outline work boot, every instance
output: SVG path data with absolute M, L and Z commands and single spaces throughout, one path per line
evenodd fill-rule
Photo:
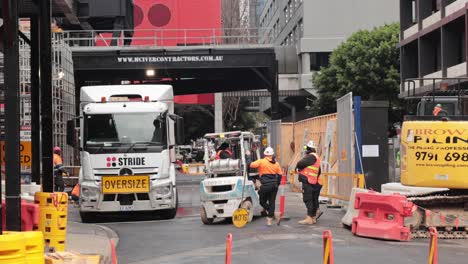
M 281 222 L 281 213 L 277 212 L 279 213 L 275 213 L 275 216 L 276 224 L 279 226 Z
M 308 216 L 303 220 L 298 222 L 300 223 L 298 224 L 305 225 L 311 225 L 315 224 L 315 220 L 312 217 Z
M 323 213 L 323 212 L 319 211 L 321 210 L 319 208 L 316 212 L 315 216 L 311 218 L 315 219 L 313 220 L 316 222 L 320 217 Z
M 271 226 L 272 224 L 272 222 L 273 218 L 269 217 L 267 217 L 267 226 Z

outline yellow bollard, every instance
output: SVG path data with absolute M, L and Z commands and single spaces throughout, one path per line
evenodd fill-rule
M 44 251 L 44 238 L 42 232 L 38 231 L 29 231 L 27 232 L 21 232 L 24 236 L 25 240 L 26 256 L 26 263 L 29 264 L 42 264 L 45 262 Z
M 0 237 L 0 264 L 26 264 L 26 255 L 25 238 L 23 234 L 19 232 L 4 232 Z
M 67 222 L 68 200 L 68 193 L 49 193 L 39 192 L 35 194 L 35 203 L 39 205 L 39 215 L 40 213 L 38 229 L 43 233 L 46 246 L 55 249 L 55 251 L 65 251 L 66 230 Z

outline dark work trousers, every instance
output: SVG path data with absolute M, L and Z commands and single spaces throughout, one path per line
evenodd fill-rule
M 55 186 L 55 191 L 58 192 L 63 192 L 64 190 L 64 182 L 62 174 L 59 170 L 58 172 L 55 173 L 55 182 L 54 180 Z
M 307 210 L 307 215 L 313 218 L 316 214 L 318 208 L 319 210 L 319 201 L 320 191 L 322 187 L 322 186 L 318 184 L 314 184 L 302 183 L 303 198 L 303 202 L 305 203 Z
M 266 210 L 268 214 L 267 216 L 271 218 L 275 217 L 274 216 L 275 210 L 275 204 L 278 188 L 278 186 L 274 183 L 267 183 L 269 184 L 264 184 L 260 187 L 259 194 L 260 203 L 262 207 Z

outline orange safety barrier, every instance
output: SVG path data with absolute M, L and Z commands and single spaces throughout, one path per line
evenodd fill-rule
M 437 264 L 438 262 L 438 233 L 436 228 L 434 227 L 429 227 L 430 235 L 429 255 L 428 263 L 431 264 Z
M 330 230 L 324 230 L 323 233 L 323 264 L 334 264 L 334 254 L 333 249 L 332 234 Z
M 118 264 L 116 253 L 114 241 L 111 238 L 110 242 L 111 250 L 112 264 Z
M 285 215 L 285 191 L 286 185 L 286 174 L 285 171 L 282 175 L 280 186 L 280 219 L 284 217 Z M 280 224 L 279 220 L 278 222 L 278 226 Z
M 32 203 L 25 201 L 21 201 L 21 230 L 24 231 L 31 231 L 36 230 L 39 223 L 39 206 L 33 203 Z M 5 209 L 6 211 L 5 201 L 2 200 L 2 226 L 3 230 L 6 230 L 6 214 Z
M 359 210 L 359 215 L 352 220 L 352 233 L 359 236 L 377 238 L 388 240 L 405 241 L 410 241 L 410 228 L 404 225 L 404 218 L 412 215 L 413 203 L 407 201 L 407 197 L 397 194 L 382 194 L 372 191 L 368 193 L 356 193 L 354 208 Z
M 227 236 L 226 241 L 226 249 L 225 260 L 225 264 L 231 264 L 232 256 L 232 242 L 233 238 L 231 233 L 230 232 Z

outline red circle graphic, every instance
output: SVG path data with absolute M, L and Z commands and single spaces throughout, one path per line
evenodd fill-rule
M 135 4 L 134 7 L 134 27 L 138 27 L 143 21 L 144 17 L 144 15 L 143 11 L 141 7 Z
M 171 18 L 171 11 L 166 5 L 162 4 L 156 4 L 151 7 L 148 12 L 148 18 L 150 22 L 153 26 L 160 27 L 162 27 L 166 25 L 170 22 Z

